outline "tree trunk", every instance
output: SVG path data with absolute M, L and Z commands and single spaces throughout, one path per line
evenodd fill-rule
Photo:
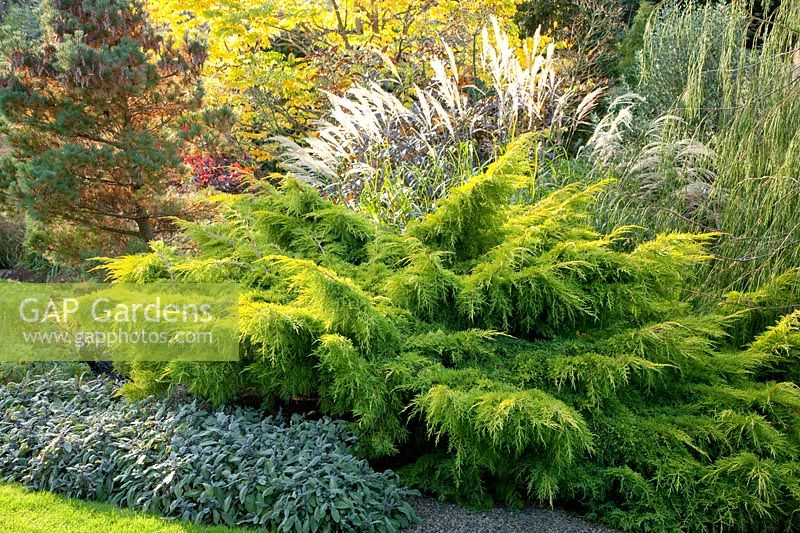
M 138 226 L 138 230 L 139 236 L 145 243 L 148 243 L 154 239 L 154 229 L 149 217 L 145 216 L 140 218 L 135 219 Z

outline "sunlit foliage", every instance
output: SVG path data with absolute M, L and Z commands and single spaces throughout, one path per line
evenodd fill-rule
M 664 234 L 630 247 L 635 228 L 625 227 L 603 234 L 592 228 L 589 207 L 609 184 L 567 188 L 531 201 L 528 155 L 533 138 L 519 137 L 487 171 L 452 189 L 431 214 L 408 224 L 405 233 L 377 226 L 354 212 L 321 199 L 314 190 L 291 180 L 260 195 L 221 199 L 219 220 L 184 225 L 191 252 L 160 246 L 151 254 L 107 260 L 103 268 L 114 280 L 142 282 L 167 278 L 183 281 L 236 280 L 247 289 L 241 301 L 242 360 L 237 363 L 132 364 L 127 392 L 136 397 L 181 386 L 218 404 L 253 395 L 268 403 L 314 399 L 322 412 L 351 420 L 366 455 L 376 457 L 398 454 L 413 461 L 403 469 L 406 481 L 443 496 L 482 506 L 493 500 L 517 505 L 525 500 L 579 502 L 606 523 L 630 530 L 694 531 L 719 528 L 747 531 L 791 528 L 798 503 L 798 411 L 800 399 L 796 383 L 797 315 L 789 314 L 768 330 L 754 326 L 762 315 L 750 308 L 768 305 L 783 292 L 776 287 L 758 295 L 732 295 L 719 310 L 702 311 L 686 302 L 683 287 L 706 260 L 714 234 Z
M 419 71 L 424 57 L 441 50 L 441 42 L 447 42 L 458 50 L 465 66 L 474 58 L 479 30 L 493 15 L 509 22 L 517 0 L 465 1 L 379 0 L 375 1 L 349 0 L 327 1 L 280 0 L 265 2 L 250 0 L 151 0 L 148 7 L 156 20 L 168 23 L 175 32 L 194 31 L 207 35 L 210 47 L 206 71 L 206 83 L 212 103 L 232 105 L 241 116 L 241 136 L 251 142 L 256 157 L 267 157 L 261 142 L 274 134 L 301 134 L 319 114 L 326 102 L 323 90 L 341 93 L 355 81 L 377 81 L 390 70 L 383 66 L 388 62 L 412 76 L 426 77 Z

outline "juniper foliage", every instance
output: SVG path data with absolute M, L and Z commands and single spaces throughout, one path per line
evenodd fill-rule
M 404 232 L 374 225 L 348 209 L 323 201 L 312 189 L 293 181 L 257 195 L 219 198 L 220 216 L 215 221 L 184 223 L 186 247 L 156 246 L 151 254 L 105 260 L 103 267 L 115 281 L 239 281 L 246 290 L 241 302 L 241 360 L 236 363 L 132 364 L 129 394 L 146 394 L 180 385 L 218 404 L 247 394 L 268 402 L 314 398 L 323 413 L 350 419 L 367 457 L 394 455 L 413 459 L 403 469 L 406 481 L 445 497 L 483 506 L 495 499 L 514 505 L 527 500 L 576 502 L 605 523 L 628 530 L 786 530 L 796 527 L 800 490 L 798 464 L 800 393 L 796 381 L 800 320 L 791 307 L 768 314 L 792 289 L 791 273 L 753 294 L 731 294 L 716 310 L 695 310 L 683 288 L 705 262 L 715 234 L 664 234 L 636 245 L 632 226 L 601 234 L 590 225 L 590 206 L 607 185 L 571 186 L 543 197 L 530 194 L 533 178 L 524 164 L 533 139 L 523 135 L 481 175 L 450 191 L 434 213 L 410 223 Z

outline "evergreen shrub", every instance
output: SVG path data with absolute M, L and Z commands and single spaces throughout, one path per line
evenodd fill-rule
M 800 498 L 798 358 L 798 319 L 784 299 L 799 276 L 791 271 L 758 294 L 733 294 L 716 309 L 692 306 L 690 285 L 716 235 L 670 233 L 633 245 L 637 228 L 623 226 L 603 235 L 590 226 L 590 206 L 606 185 L 571 186 L 544 196 L 532 191 L 529 136 L 521 136 L 484 173 L 451 190 L 431 214 L 409 223 L 404 231 L 378 226 L 293 180 L 260 194 L 217 198 L 221 213 L 217 221 L 184 223 L 185 246 L 156 245 L 152 253 L 106 260 L 103 267 L 114 281 L 240 281 L 242 358 L 238 363 L 133 363 L 126 392 L 135 396 L 167 391 L 179 385 L 219 405 L 253 394 L 268 403 L 314 398 L 323 414 L 350 419 L 362 452 L 371 458 L 398 454 L 407 464 L 400 474 L 424 490 L 477 505 L 528 501 L 576 503 L 607 524 L 629 530 L 778 530 L 795 528 Z M 763 312 L 784 305 L 778 315 Z

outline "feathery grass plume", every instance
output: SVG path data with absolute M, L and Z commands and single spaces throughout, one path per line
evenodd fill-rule
M 796 267 L 800 258 L 797 213 L 800 208 L 797 173 L 800 151 L 796 124 L 800 122 L 800 90 L 792 58 L 797 50 L 797 29 L 800 25 L 800 5 L 796 2 L 780 2 L 767 18 L 749 15 L 758 6 L 752 1 L 740 0 L 723 4 L 669 1 L 656 8 L 648 21 L 640 63 L 640 77 L 634 89 L 642 100 L 623 99 L 611 106 L 613 114 L 601 121 L 585 152 L 598 164 L 595 172 L 612 172 L 620 176 L 619 187 L 608 196 L 600 220 L 608 226 L 635 223 L 661 231 L 715 230 L 724 234 L 713 251 L 720 258 L 708 269 L 706 285 L 715 293 L 708 298 L 712 300 L 729 289 L 750 291 L 768 281 L 774 273 Z
M 430 211 L 449 189 L 463 183 L 483 168 L 499 148 L 524 132 L 538 132 L 541 141 L 554 145 L 567 144 L 578 128 L 584 125 L 603 92 L 601 87 L 585 94 L 567 85 L 559 74 L 560 67 L 553 42 L 549 43 L 538 33 L 519 50 L 512 45 L 508 36 L 494 17 L 482 34 L 479 80 L 468 86 L 459 73 L 459 67 L 451 49 L 445 45 L 446 58 L 430 58 L 431 79 L 425 89 L 415 85 L 410 94 L 394 94 L 375 84 L 351 87 L 343 96 L 328 94 L 331 109 L 315 134 L 298 143 L 283 136 L 274 139 L 282 148 L 281 162 L 284 168 L 304 182 L 316 184 L 329 196 L 351 205 L 359 205 L 377 219 L 402 224 Z
M 718 227 L 716 206 L 708 201 L 715 178 L 715 153 L 710 147 L 694 137 L 685 120 L 674 114 L 664 114 L 643 124 L 641 114 L 645 99 L 638 94 L 630 93 L 618 97 L 611 102 L 608 113 L 598 123 L 593 134 L 580 151 L 580 157 L 591 161 L 592 167 L 590 174 L 595 176 L 614 175 L 618 180 L 605 196 L 598 217 L 600 226 L 609 227 L 632 222 L 645 227 L 656 227 L 663 231 L 696 230 Z

